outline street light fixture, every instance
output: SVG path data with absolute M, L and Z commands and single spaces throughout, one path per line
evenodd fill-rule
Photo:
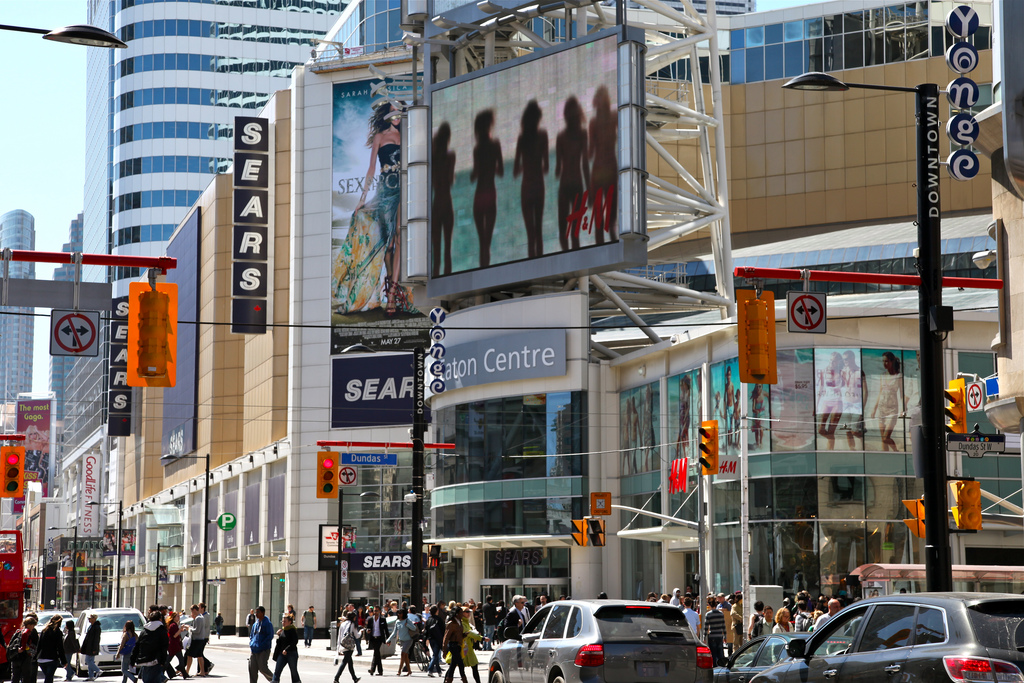
M 77 557 L 79 530 L 76 524 L 73 528 L 74 533 L 73 537 L 71 569 L 72 575 L 72 590 L 71 599 L 69 603 L 69 612 L 74 610 L 77 594 Z M 70 528 L 64 527 L 51 526 L 47 529 L 52 530 L 65 531 Z
M 91 501 L 86 505 L 97 506 L 107 505 L 111 506 L 116 504 L 118 517 L 117 530 L 115 562 L 115 591 L 110 601 L 110 607 L 114 607 L 120 600 L 120 582 L 121 552 L 123 516 L 123 502 L 121 501 L 106 503 L 101 503 L 97 501 Z
M 884 91 L 914 93 L 916 98 L 917 178 L 917 225 L 918 233 L 917 266 L 921 280 L 919 288 L 919 325 L 921 400 L 921 426 L 915 429 L 914 451 L 922 456 L 915 459 L 921 463 L 926 524 L 925 549 L 926 584 L 928 591 L 949 591 L 953 590 L 947 507 L 942 378 L 943 372 L 941 340 L 953 327 L 952 309 L 942 305 L 941 241 L 939 183 L 939 121 L 938 86 L 931 82 L 912 87 L 890 86 L 859 83 L 847 83 L 822 72 L 809 72 L 788 81 L 782 88 L 810 91 L 842 92 L 852 88 Z
M 210 456 L 209 452 L 204 456 L 162 456 L 160 460 L 161 464 L 166 465 L 179 460 L 192 460 L 205 459 L 204 490 L 203 536 L 202 557 L 202 573 L 201 600 L 205 605 L 207 601 L 208 561 L 209 544 L 208 539 L 210 522 L 209 517 Z
M 0 25 L 0 30 L 5 30 L 30 33 L 41 35 L 45 39 L 57 42 L 97 47 L 116 48 L 127 48 L 127 44 L 122 41 L 113 34 L 99 28 L 89 25 L 71 25 L 52 30 L 6 25 Z

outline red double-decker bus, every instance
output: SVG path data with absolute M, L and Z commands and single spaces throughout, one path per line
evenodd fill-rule
M 5 643 L 9 643 L 12 632 L 20 627 L 23 619 L 24 601 L 24 580 L 22 535 L 20 531 L 0 530 L 0 625 Z

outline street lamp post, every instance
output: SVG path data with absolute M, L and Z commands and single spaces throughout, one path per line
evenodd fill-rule
M 77 569 L 76 565 L 77 559 L 78 535 L 78 525 L 73 526 L 73 538 L 71 563 L 72 581 L 72 591 L 69 612 L 74 610 L 77 593 Z M 68 527 L 57 527 L 51 526 L 49 530 L 67 531 Z
M 0 30 L 38 34 L 51 41 L 97 47 L 118 48 L 126 48 L 127 44 L 120 40 L 115 35 L 104 30 L 90 25 L 72 25 L 52 30 L 0 24 Z
M 118 509 L 117 536 L 115 540 L 115 587 L 114 594 L 110 600 L 110 607 L 114 607 L 120 600 L 120 587 L 121 547 L 123 528 L 123 502 L 118 500 L 116 504 Z M 92 501 L 86 504 L 96 506 L 105 505 L 96 501 Z M 116 503 L 106 503 L 106 505 L 113 505 Z
M 952 308 L 942 306 L 941 246 L 939 178 L 939 121 L 938 86 L 930 82 L 913 87 L 905 87 L 843 82 L 826 73 L 810 72 L 788 81 L 783 88 L 810 91 L 846 91 L 850 88 L 913 93 L 916 99 L 917 189 L 918 269 L 921 281 L 919 289 L 919 328 L 921 393 L 922 397 L 920 435 L 913 449 L 918 453 L 922 471 L 926 525 L 925 550 L 926 583 L 928 591 L 952 591 L 952 576 L 947 509 L 943 405 L 941 335 L 953 329 Z
M 207 600 L 208 562 L 209 545 L 208 540 L 210 519 L 209 521 L 210 454 L 208 452 L 203 458 L 205 458 L 204 489 L 203 537 L 202 556 L 202 571 L 201 602 L 205 605 Z M 193 459 L 199 459 L 201 456 L 162 456 L 161 461 L 165 465 L 176 460 Z

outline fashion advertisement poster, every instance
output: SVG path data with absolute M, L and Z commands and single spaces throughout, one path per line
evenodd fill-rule
M 622 423 L 620 434 L 620 453 L 621 459 L 620 474 L 629 475 L 660 470 L 660 459 L 658 449 L 659 442 L 660 418 L 658 412 L 660 401 L 659 382 L 655 382 L 620 393 L 620 412 Z
M 424 342 L 420 332 L 426 329 L 426 318 L 415 308 L 412 290 L 401 285 L 404 256 L 400 231 L 402 110 L 371 90 L 381 81 L 364 80 L 355 82 L 335 84 L 333 92 L 331 298 L 332 339 L 331 354 L 337 354 L 348 346 L 357 343 L 394 349 L 411 348 Z M 408 324 L 415 319 L 419 324 Z
M 122 530 L 120 538 L 120 542 L 118 542 L 118 534 L 116 530 L 109 530 L 103 532 L 103 557 L 111 557 L 119 554 L 122 556 L 135 556 L 135 530 Z
M 43 496 L 49 496 L 48 487 L 50 470 L 51 412 L 52 401 L 46 400 L 26 400 L 17 402 L 17 433 L 25 435 L 25 454 L 24 477 L 25 482 L 40 482 Z
M 667 381 L 667 390 L 670 448 L 669 455 L 671 459 L 689 458 L 690 467 L 693 469 L 700 441 L 699 432 L 701 409 L 701 374 L 699 370 L 692 371 L 669 377 Z
M 711 403 L 710 419 L 718 420 L 719 446 L 719 456 L 737 456 L 740 452 L 741 394 L 738 360 L 734 358 L 724 362 L 713 364 L 710 369 L 711 381 L 710 391 Z
M 815 445 L 813 349 L 784 349 L 777 352 L 778 382 L 770 387 L 770 412 L 772 420 L 770 435 L 772 452 L 780 452 L 813 450 Z
M 431 208 L 430 273 L 433 278 L 614 242 L 618 239 L 617 212 L 617 40 L 613 35 L 432 91 Z
M 863 440 L 864 436 L 863 394 L 864 374 L 860 364 L 860 349 L 816 349 L 814 359 L 815 368 L 816 410 L 818 441 L 818 450 L 858 451 L 864 448 Z

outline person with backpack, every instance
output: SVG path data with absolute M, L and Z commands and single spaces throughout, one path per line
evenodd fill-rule
M 168 636 L 161 612 L 157 609 L 149 613 L 148 619 L 130 655 L 130 663 L 137 667 L 142 683 L 163 683 L 163 669 L 167 660 L 168 646 Z
M 85 658 L 88 670 L 87 681 L 93 681 L 101 675 L 101 671 L 95 662 L 95 657 L 99 654 L 100 650 L 101 623 L 96 613 L 89 614 L 89 624 L 90 624 L 81 647 L 81 653 Z
M 37 676 L 37 670 L 36 655 L 39 637 L 35 629 L 38 620 L 31 614 L 24 619 L 22 628 L 15 632 L 7 649 L 7 656 L 12 665 L 12 683 L 35 683 Z
M 443 616 L 439 616 L 439 609 L 437 605 L 432 605 L 429 611 L 430 615 L 426 622 L 425 636 L 431 650 L 431 658 L 427 669 L 428 677 L 432 677 L 436 674 L 441 676 L 442 672 L 440 664 L 441 658 L 443 657 L 442 646 L 444 635 L 445 625 Z
M 759 637 L 763 634 L 765 625 L 764 610 L 764 602 L 759 600 L 754 603 L 754 612 L 751 617 L 747 635 L 748 640 Z
M 122 683 L 127 683 L 129 677 L 133 683 L 137 683 L 137 677 L 132 670 L 134 668 L 131 664 L 131 653 L 137 643 L 137 639 L 134 620 L 128 619 L 125 623 L 123 628 L 122 637 L 117 651 L 114 658 L 121 658 Z
M 357 616 L 355 612 L 350 612 L 345 615 L 345 618 L 338 631 L 338 652 L 342 657 L 340 665 L 334 677 L 334 683 L 340 683 L 340 678 L 347 665 L 354 683 L 358 683 L 360 679 L 356 676 L 352 659 L 354 651 L 359 640 L 363 635 L 363 631 L 357 624 L 356 620 Z
M 812 616 L 805 601 L 797 601 L 797 614 L 795 620 L 795 630 L 798 632 L 807 632 L 812 624 Z
M 61 634 L 61 624 L 64 619 L 58 614 L 52 616 L 47 624 L 43 629 L 39 637 L 36 660 L 43 673 L 45 683 L 53 683 L 55 673 L 58 667 L 67 666 L 67 660 L 64 650 L 64 646 Z
M 63 623 L 65 627 L 63 644 L 66 661 L 66 681 L 71 681 L 74 677 L 75 671 L 72 665 L 72 657 L 80 651 L 80 646 L 76 632 L 74 623 L 71 619 Z

